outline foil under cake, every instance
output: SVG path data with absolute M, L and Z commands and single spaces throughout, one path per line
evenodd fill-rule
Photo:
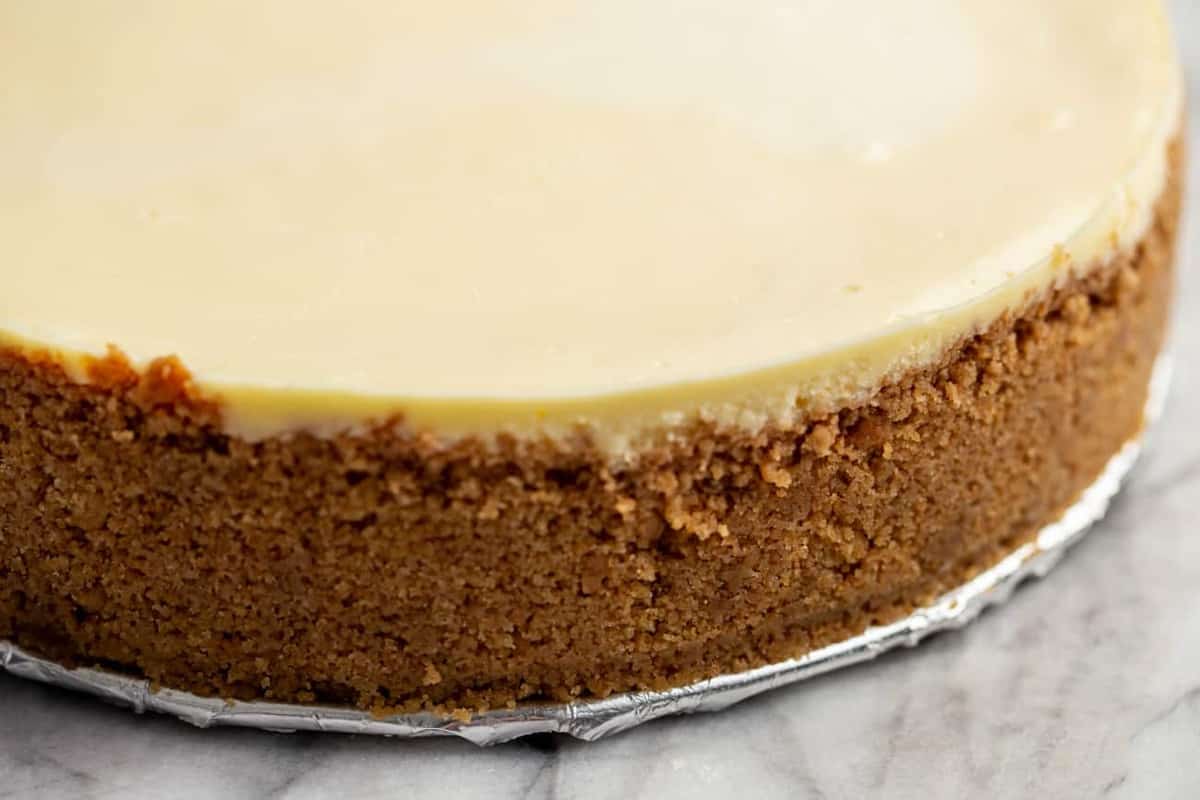
M 153 690 L 146 680 L 89 668 L 70 669 L 36 656 L 11 643 L 0 640 L 0 667 L 13 675 L 87 693 L 138 712 L 151 711 L 169 714 L 200 727 L 227 725 L 281 732 L 317 731 L 411 738 L 456 736 L 479 745 L 491 745 L 538 733 L 564 733 L 583 740 L 597 740 L 663 716 L 720 710 L 757 694 L 864 661 L 903 645 L 911 648 L 932 633 L 962 627 L 990 606 L 1004 602 L 1026 577 L 1044 576 L 1105 512 L 1142 450 L 1142 438 L 1128 442 L 1108 463 L 1100 476 L 1062 517 L 988 570 L 895 623 L 870 628 L 863 633 L 798 658 L 739 673 L 724 675 L 666 691 L 631 692 L 602 699 L 550 705 L 526 705 L 476 714 L 468 719 L 446 718 L 424 713 L 380 717 L 357 709 L 207 698 L 171 689 Z M 1164 355 L 1158 360 L 1152 376 L 1145 415 L 1147 426 L 1159 416 L 1170 380 L 1171 359 Z

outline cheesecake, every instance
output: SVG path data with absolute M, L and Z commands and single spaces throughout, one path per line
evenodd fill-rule
M 277 0 L 145 5 L 102 1 L 10 4 L 0 14 L 0 468 L 0 639 L 66 665 L 98 667 L 204 696 L 447 714 L 663 689 L 790 659 L 903 616 L 1003 558 L 1060 516 L 1142 426 L 1146 393 L 1169 311 L 1182 178 L 1183 85 L 1164 8 L 1150 0 L 922 0 L 914 2 L 467 0 L 298 4 Z

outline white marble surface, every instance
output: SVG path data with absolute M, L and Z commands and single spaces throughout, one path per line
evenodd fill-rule
M 0 798 L 290 798 L 422 796 L 544 798 L 743 797 L 1040 797 L 1200 798 L 1200 471 L 1200 317 L 1200 204 L 1193 202 L 1176 325 L 1177 372 L 1170 403 L 1139 468 L 1111 513 L 1046 581 L 1027 583 L 1005 607 L 989 612 L 966 630 L 936 637 L 919 648 L 757 698 L 720 714 L 662 721 L 593 745 L 551 736 L 486 750 L 455 741 L 407 741 L 230 730 L 198 730 L 164 717 L 140 717 L 83 697 L 0 675 Z M 1175 0 L 1175 8 L 1193 85 L 1191 186 L 1200 187 L 1200 0 Z

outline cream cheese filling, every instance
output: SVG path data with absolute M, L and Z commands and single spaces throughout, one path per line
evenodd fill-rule
M 413 427 L 447 436 L 496 433 L 565 435 L 581 424 L 616 454 L 636 448 L 641 434 L 697 416 L 750 429 L 861 399 L 887 377 L 930 362 L 963 337 L 1079 271 L 1100 265 L 1144 235 L 1167 180 L 1167 150 L 1182 121 L 1182 84 L 1164 11 L 1152 0 L 912 0 L 779 0 L 670 2 L 555 0 L 356 1 L 336 9 L 274 0 L 136 6 L 127 0 L 51 1 L 0 6 L 0 344 L 55 351 L 82 381 L 84 360 L 115 344 L 137 364 L 176 354 L 222 406 L 226 429 L 244 437 L 353 429 L 399 414 Z

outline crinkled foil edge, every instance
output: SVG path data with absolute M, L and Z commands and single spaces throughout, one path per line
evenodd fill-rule
M 914 646 L 931 633 L 963 627 L 989 606 L 1005 602 L 1024 578 L 1045 576 L 1093 523 L 1102 517 L 1143 448 L 1141 438 L 1130 441 L 1109 461 L 1101 475 L 1059 519 L 993 567 L 903 619 L 787 661 L 739 673 L 720 676 L 666 691 L 625 693 L 604 699 L 556 705 L 532 705 L 478 714 L 468 719 L 448 719 L 425 713 L 378 717 L 356 709 L 206 698 L 170 689 L 152 690 L 148 681 L 88 668 L 69 669 L 36 656 L 11 643 L 0 640 L 0 667 L 13 675 L 90 694 L 140 713 L 148 710 L 172 715 L 200 727 L 224 725 L 257 728 L 276 732 L 317 731 L 413 738 L 455 736 L 485 746 L 537 733 L 564 733 L 589 742 L 629 729 L 662 716 L 720 710 L 758 694 L 873 658 L 900 646 Z M 1160 416 L 1172 372 L 1170 356 L 1162 355 L 1154 367 L 1145 415 L 1147 426 Z

